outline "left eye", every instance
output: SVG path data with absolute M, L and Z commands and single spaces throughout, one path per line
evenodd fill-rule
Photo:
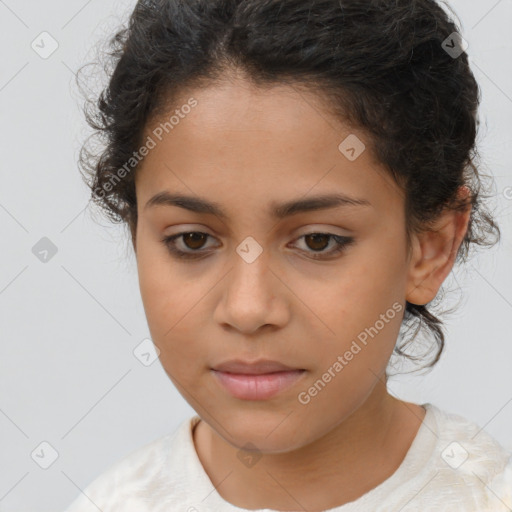
M 311 233 L 300 236 L 297 240 L 303 239 L 307 246 L 313 250 L 312 258 L 324 258 L 325 255 L 330 256 L 342 252 L 347 247 L 355 241 L 352 237 L 341 236 L 328 233 Z M 325 248 L 329 246 L 329 241 L 333 241 L 332 249 L 328 251 L 324 251 Z M 315 253 L 320 255 L 316 257 Z M 311 252 L 306 250 L 305 252 Z
M 200 232 L 184 232 L 173 235 L 164 237 L 161 241 L 167 247 L 171 254 L 179 258 L 189 259 L 202 257 L 208 251 L 204 250 L 200 250 L 206 240 L 210 235 Z M 352 237 L 341 236 L 328 233 L 308 233 L 298 238 L 297 240 L 303 239 L 312 250 L 311 251 L 300 249 L 307 253 L 314 259 L 324 258 L 341 252 L 355 241 Z M 177 247 L 177 239 L 181 239 L 182 244 L 185 244 L 185 250 Z M 328 251 L 323 250 L 329 246 L 330 240 L 334 242 L 333 247 Z

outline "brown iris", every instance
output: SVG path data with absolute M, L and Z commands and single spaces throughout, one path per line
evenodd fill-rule
M 203 233 L 187 233 L 182 235 L 183 241 L 187 246 L 188 248 L 193 249 L 200 249 L 204 243 L 206 239 L 207 235 Z
M 310 235 L 305 235 L 304 238 L 307 244 L 308 239 L 309 240 L 313 240 L 313 245 L 308 244 L 308 247 L 313 250 L 321 250 L 328 246 L 329 240 L 331 237 L 331 235 L 321 234 L 308 234 Z M 327 242 L 323 243 L 319 242 L 321 244 L 317 243 L 323 239 Z

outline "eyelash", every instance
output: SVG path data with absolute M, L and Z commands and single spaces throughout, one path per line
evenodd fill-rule
M 184 251 L 177 249 L 175 240 L 187 234 L 201 234 L 210 237 L 207 233 L 191 231 L 187 231 L 173 235 L 164 237 L 161 241 L 173 256 L 180 259 L 197 259 L 201 257 L 208 251 L 202 250 L 198 250 L 191 252 Z M 310 257 L 317 260 L 328 259 L 323 255 L 327 254 L 329 258 L 332 256 L 342 252 L 349 246 L 354 243 L 354 238 L 327 233 L 319 232 L 311 232 L 303 235 L 296 240 L 298 240 L 307 236 L 316 235 L 320 235 L 327 236 L 335 242 L 336 246 L 333 250 L 326 252 L 317 252 L 311 251 L 312 254 L 316 254 Z M 310 251 L 304 251 L 302 252 L 310 253 Z

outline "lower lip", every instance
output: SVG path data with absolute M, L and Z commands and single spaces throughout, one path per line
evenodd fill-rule
M 295 384 L 305 372 L 305 370 L 286 371 L 259 375 L 235 374 L 212 370 L 219 382 L 236 398 L 248 400 L 263 400 L 268 399 Z

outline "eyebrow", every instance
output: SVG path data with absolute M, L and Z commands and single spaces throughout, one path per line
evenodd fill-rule
M 322 210 L 338 207 L 355 206 L 371 206 L 371 203 L 365 199 L 352 197 L 339 193 L 334 194 L 320 195 L 304 199 L 293 200 L 278 204 L 274 202 L 271 206 L 271 215 L 279 220 L 299 213 Z M 211 214 L 227 220 L 228 216 L 218 203 L 209 201 L 203 198 L 170 193 L 166 191 L 162 191 L 150 198 L 144 206 L 144 210 L 157 206 L 175 206 L 186 209 L 193 212 L 205 214 Z

